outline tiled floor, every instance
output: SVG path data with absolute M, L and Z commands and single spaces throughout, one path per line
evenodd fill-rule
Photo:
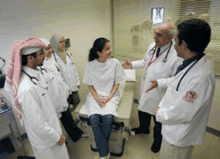
M 153 141 L 153 136 L 152 132 L 153 128 L 153 121 L 152 119 L 151 132 L 149 135 L 142 134 L 144 135 L 138 135 L 129 137 L 129 140 L 126 141 L 123 154 L 122 157 L 117 157 L 111 156 L 110 159 L 159 159 L 159 157 L 160 153 L 154 154 L 156 153 L 151 152 L 150 148 Z M 195 146 L 193 150 L 192 159 L 220 159 L 220 137 L 215 136 L 209 133 L 206 133 L 205 137 L 205 141 L 203 145 L 201 145 Z M 71 159 L 92 159 L 93 157 L 96 153 L 92 151 L 91 151 L 90 147 L 91 141 L 87 138 L 82 138 L 76 143 L 69 143 L 68 145 L 68 149 Z M 134 127 L 138 126 L 138 122 L 137 109 L 138 105 L 134 103 L 133 107 L 131 119 L 131 125 Z M 29 142 L 27 138 L 24 141 L 24 145 L 26 153 L 30 156 L 34 154 L 33 153 Z M 15 159 L 19 155 L 24 155 L 24 153 L 23 149 L 20 149 L 20 150 L 6 157 L 6 159 Z

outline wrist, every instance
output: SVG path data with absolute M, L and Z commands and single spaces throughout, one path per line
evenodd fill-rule
M 112 100 L 110 99 L 114 96 L 110 94 L 107 98 L 107 101 Z

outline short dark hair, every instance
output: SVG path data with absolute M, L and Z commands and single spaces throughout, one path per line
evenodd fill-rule
M 187 43 L 188 49 L 193 52 L 198 53 L 200 54 L 204 52 L 205 48 L 206 48 L 210 41 L 211 31 L 211 29 L 209 25 L 206 21 L 199 19 L 192 19 L 181 22 L 177 27 L 178 33 L 179 45 L 181 45 L 183 40 Z
M 28 55 L 29 56 L 33 56 L 35 59 L 37 55 L 37 52 L 34 52 L 34 53 L 26 55 L 22 55 L 22 65 L 25 66 L 26 66 L 28 61 L 27 60 Z
M 110 41 L 109 40 L 105 38 L 101 37 L 101 38 L 96 39 L 93 44 L 93 47 L 90 49 L 88 61 L 91 61 L 95 59 L 98 59 L 99 57 L 97 53 L 97 51 L 102 52 L 103 49 L 106 43 Z

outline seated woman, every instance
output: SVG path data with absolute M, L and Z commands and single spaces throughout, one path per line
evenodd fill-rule
M 87 96 L 87 107 L 89 114 L 89 118 L 92 128 L 95 139 L 97 149 L 99 154 L 93 159 L 108 159 L 110 155 L 109 148 L 108 144 L 112 127 L 114 120 L 114 116 L 117 116 L 117 110 L 119 102 L 119 97 L 120 95 L 118 91 L 119 84 L 125 81 L 126 77 L 123 69 L 120 63 L 117 59 L 111 58 L 112 52 L 111 53 L 110 43 L 108 39 L 104 38 L 99 38 L 95 40 L 92 48 L 90 49 L 89 58 L 89 62 L 86 67 L 83 82 L 88 85 L 89 90 L 89 94 Z

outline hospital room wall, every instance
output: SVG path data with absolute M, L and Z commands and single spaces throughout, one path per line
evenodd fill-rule
M 142 30 L 134 31 L 131 29 L 137 26 L 142 26 L 143 22 L 151 19 L 151 8 L 160 7 L 164 7 L 165 9 L 164 21 L 168 21 L 175 24 L 179 14 L 180 8 L 180 1 L 178 0 L 129 0 L 125 1 L 121 0 L 114 0 L 114 19 L 115 45 L 114 50 L 115 56 L 121 60 L 127 58 L 131 60 L 137 60 L 143 58 L 148 47 L 150 43 L 154 41 L 153 36 L 153 30 L 141 31 Z M 209 117 L 208 126 L 212 128 L 220 131 L 220 107 L 219 109 L 220 101 L 219 95 L 220 93 L 220 76 L 216 76 L 216 86 L 214 98 Z M 211 0 L 210 5 L 209 12 L 211 20 L 220 21 L 220 9 L 219 11 L 220 3 L 218 0 Z M 139 69 L 140 70 L 136 70 L 136 75 L 137 81 L 135 91 L 135 98 L 138 99 L 143 70 Z M 211 25 L 213 33 L 211 34 L 218 38 L 220 35 L 214 31 L 219 30 L 219 26 L 213 26 L 212 22 Z M 218 43 L 211 41 L 208 49 L 215 49 L 219 47 L 219 41 Z M 138 42 L 135 41 L 135 36 L 138 37 Z M 218 54 L 216 59 L 219 59 L 219 51 Z M 216 61 L 217 65 L 220 61 Z M 194 5 L 192 8 L 196 6 Z
M 17 1 L 13 0 L 1 0 L 0 5 L 0 19 L 1 23 L 0 36 L 1 34 L 0 45 L 1 49 L 0 56 L 6 60 L 6 65 L 3 72 L 7 72 L 10 55 L 10 51 L 14 40 L 31 37 L 44 37 L 49 39 L 55 32 L 62 35 L 66 38 L 70 38 L 70 46 L 69 50 L 73 55 L 74 61 L 81 81 L 82 82 L 85 66 L 88 62 L 88 53 L 95 39 L 99 37 L 105 37 L 111 39 L 111 29 L 110 20 L 111 16 L 110 11 L 110 1 L 108 0 L 69 0 L 56 1 L 56 3 L 51 0 L 37 0 L 39 1 L 21 0 Z M 85 101 L 85 98 L 88 92 L 87 86 L 81 83 L 81 87 L 79 93 L 82 101 Z M 4 89 L 0 89 L 0 91 L 9 101 L 10 99 Z M 18 124 L 21 135 L 25 132 L 25 129 Z M 14 108 L 13 110 L 14 114 L 16 115 Z M 1 67 L 1 60 L 0 65 Z

